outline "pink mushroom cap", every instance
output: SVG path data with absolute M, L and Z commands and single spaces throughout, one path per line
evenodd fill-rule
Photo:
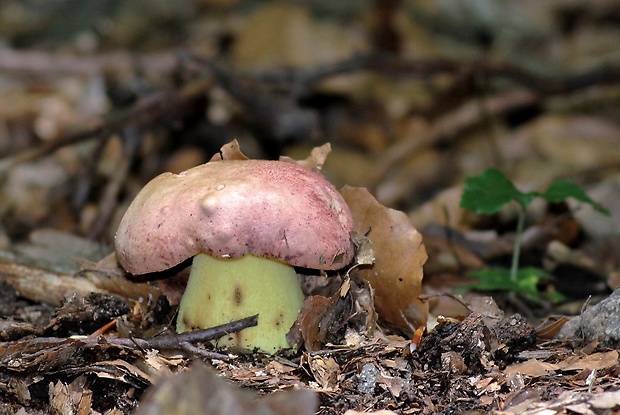
M 137 195 L 122 219 L 116 234 L 115 242 L 118 261 L 126 271 L 136 275 L 166 270 L 199 253 L 225 258 L 236 258 L 247 254 L 274 259 L 295 266 L 325 270 L 339 269 L 350 263 L 354 254 L 350 233 L 353 229 L 353 220 L 348 206 L 338 191 L 321 175 L 293 163 L 261 160 L 231 160 L 206 163 L 178 174 L 164 173 L 151 180 Z

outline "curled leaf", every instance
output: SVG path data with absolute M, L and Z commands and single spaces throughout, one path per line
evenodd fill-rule
M 338 290 L 329 297 L 325 297 L 321 295 L 311 295 L 305 299 L 296 322 L 287 337 L 290 344 L 299 344 L 304 343 L 306 350 L 311 351 L 321 350 L 326 343 L 337 344 L 350 344 L 350 339 L 347 339 L 346 332 L 353 332 L 362 335 L 376 329 L 376 313 L 374 309 L 374 305 L 372 289 L 364 282 L 360 284 L 346 277 Z
M 279 160 L 285 162 L 290 162 L 295 163 L 310 170 L 312 170 L 319 173 L 322 169 L 327 157 L 331 151 L 331 147 L 330 143 L 326 143 L 321 146 L 312 148 L 310 155 L 306 159 L 302 160 L 295 160 L 287 156 L 280 156 Z
M 241 152 L 239 144 L 237 140 L 235 139 L 221 147 L 220 151 L 211 158 L 209 162 L 213 162 L 225 160 L 248 160 L 247 156 Z
M 370 229 L 367 237 L 371 240 L 375 258 L 374 265 L 358 269 L 359 276 L 371 285 L 375 293 L 375 307 L 380 319 L 392 327 L 410 335 L 419 327 L 425 327 L 428 315 L 428 304 L 419 298 L 422 292 L 423 265 L 427 258 L 421 235 L 413 226 L 406 215 L 402 212 L 384 207 L 364 188 L 357 188 L 345 186 L 341 192 L 353 215 L 356 233 L 361 234 Z

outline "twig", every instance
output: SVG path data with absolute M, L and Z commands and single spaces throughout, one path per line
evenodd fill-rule
M 276 92 L 275 88 L 265 88 L 271 86 L 252 76 L 241 76 L 233 71 L 227 70 L 212 60 L 197 56 L 188 51 L 184 51 L 181 55 L 186 61 L 193 61 L 200 64 L 227 93 L 240 105 L 244 108 L 247 119 L 253 129 L 267 156 L 275 159 L 279 157 L 282 144 L 290 140 L 307 140 L 317 135 L 319 128 L 319 115 L 315 109 L 305 108 L 299 105 L 298 100 L 300 93 L 294 87 L 280 90 Z
M 445 73 L 476 74 L 510 79 L 514 82 L 542 94 L 559 94 L 584 89 L 596 85 L 620 82 L 620 66 L 606 65 L 575 75 L 558 74 L 551 77 L 537 75 L 516 66 L 504 63 L 481 60 L 477 61 L 459 61 L 444 59 L 411 60 L 393 55 L 370 54 L 357 56 L 350 59 L 310 69 L 272 71 L 257 75 L 257 79 L 269 82 L 281 82 L 300 81 L 307 85 L 313 85 L 325 78 L 341 74 L 369 70 L 379 73 L 390 73 L 422 76 Z M 121 52 L 115 52 L 94 56 L 78 56 L 51 54 L 39 51 L 18 51 L 10 50 L 0 50 L 0 71 L 19 73 L 41 73 L 47 75 L 52 73 L 96 74 L 108 70 L 123 70 L 134 67 L 159 74 L 177 69 L 179 64 L 178 53 L 172 52 L 148 55 L 138 55 Z M 199 61 L 201 58 L 185 54 Z
M 310 87 L 325 78 L 343 74 L 364 71 L 372 71 L 376 73 L 415 76 L 425 76 L 449 73 L 455 74 L 483 76 L 488 79 L 495 78 L 505 78 L 532 91 L 542 95 L 552 95 L 572 92 L 585 89 L 595 85 L 607 84 L 620 82 L 620 66 L 606 65 L 578 74 L 558 74 L 551 77 L 539 75 L 528 71 L 517 66 L 499 62 L 481 60 L 475 61 L 462 61 L 443 59 L 412 60 L 392 55 L 380 55 L 372 54 L 358 56 L 351 59 L 310 69 L 275 71 L 257 74 L 257 78 L 266 82 L 281 83 L 291 82 L 303 84 Z
M 115 52 L 94 56 L 86 56 L 64 55 L 39 51 L 22 51 L 3 49 L 0 52 L 0 71 L 22 75 L 25 73 L 46 75 L 62 73 L 85 75 L 93 75 L 108 71 L 123 71 L 134 68 L 138 68 L 143 72 L 162 74 L 175 70 L 178 66 L 177 54 L 172 52 L 148 55 L 137 55 L 124 52 Z
M 457 73 L 463 75 L 483 75 L 487 78 L 500 77 L 509 79 L 518 84 L 526 87 L 528 91 L 518 90 L 508 94 L 515 102 L 508 102 L 506 108 L 494 109 L 492 99 L 505 100 L 509 97 L 497 97 L 487 100 L 487 107 L 490 115 L 535 102 L 540 96 L 567 93 L 585 89 L 595 85 L 607 84 L 620 82 L 620 67 L 611 65 L 604 66 L 576 75 L 559 75 L 552 78 L 534 74 L 518 67 L 508 64 L 486 61 L 465 62 L 442 59 L 410 60 L 388 55 L 364 55 L 340 62 L 311 69 L 276 71 L 255 74 L 255 80 L 274 83 L 288 83 L 293 86 L 289 102 L 312 88 L 322 79 L 342 74 L 370 70 L 377 73 L 425 76 L 446 73 Z M 93 138 L 113 131 L 117 131 L 131 121 L 139 125 L 147 124 L 155 120 L 179 113 L 187 102 L 210 87 L 210 81 L 201 80 L 189 85 L 180 91 L 163 92 L 141 100 L 129 110 L 109 117 L 93 128 L 85 129 L 0 160 L 0 175 L 16 164 L 35 159 L 53 152 L 63 147 Z M 51 56 L 31 55 L 19 55 L 11 52 L 7 55 L 0 54 L 0 68 L 20 68 L 17 57 L 26 62 L 31 62 L 30 67 L 47 67 L 39 62 L 48 62 Z M 427 137 L 403 146 L 414 148 L 402 153 L 396 159 L 403 160 L 413 151 L 426 143 L 436 141 L 445 132 L 434 130 Z M 392 163 L 393 154 L 401 150 L 400 142 L 388 154 L 374 179 L 375 184 L 384 176 L 386 167 Z M 209 64 L 213 68 L 213 62 L 187 53 L 182 57 L 194 60 L 204 65 Z M 70 67 L 74 63 L 69 57 L 67 62 L 58 66 L 62 69 Z M 452 129 L 461 126 L 458 121 Z M 473 120 L 463 124 L 473 124 Z M 521 98 L 526 102 L 518 102 Z
M 481 104 L 478 97 L 466 103 L 454 111 L 436 120 L 428 132 L 413 139 L 401 141 L 386 150 L 382 155 L 373 175 L 369 180 L 369 187 L 374 188 L 384 179 L 389 172 L 413 154 L 432 145 L 442 142 L 456 136 L 458 132 L 474 126 L 480 122 L 482 116 L 495 116 L 517 108 L 537 103 L 540 99 L 537 95 L 529 91 L 521 89 L 512 91 L 487 98 Z M 480 105 L 485 106 L 485 112 L 480 111 Z
M 88 233 L 89 239 L 97 239 L 106 230 L 118 204 L 118 196 L 127 177 L 130 167 L 139 148 L 141 139 L 139 129 L 129 125 L 124 128 L 123 138 L 125 151 L 122 159 L 113 173 L 106 185 L 100 201 L 96 219 Z
M 176 335 L 165 335 L 146 339 L 136 338 L 94 337 L 81 337 L 74 340 L 87 344 L 99 344 L 103 341 L 113 345 L 124 347 L 133 347 L 137 346 L 144 349 L 150 349 L 171 350 L 188 348 L 183 344 L 192 343 L 200 343 L 205 342 L 219 338 L 227 334 L 238 332 L 246 328 L 258 325 L 258 315 L 254 315 L 246 318 L 207 329 L 188 332 Z M 38 337 L 29 341 L 36 344 L 46 343 L 60 343 L 65 342 L 70 339 L 57 337 Z M 0 346 L 4 343 L 0 342 Z
M 81 130 L 58 139 L 46 142 L 41 144 L 35 148 L 26 149 L 16 154 L 7 156 L 0 160 L 0 175 L 4 173 L 14 166 L 21 163 L 36 159 L 49 154 L 53 153 L 61 148 L 97 137 L 105 130 L 101 122 L 97 126 L 87 129 Z
M 30 300 L 59 306 L 65 297 L 71 293 L 76 293 L 84 297 L 93 292 L 106 292 L 106 290 L 100 288 L 92 281 L 86 278 L 77 278 L 71 274 L 57 272 L 43 268 L 39 266 L 31 264 L 17 262 L 14 257 L 10 257 L 0 256 L 0 281 L 5 281 L 16 289 L 20 296 Z
M 224 354 L 203 349 L 193 345 L 193 344 L 187 342 L 179 343 L 179 348 L 189 353 L 203 358 L 210 359 L 228 360 L 230 359 L 229 355 Z
M 238 332 L 246 328 L 258 325 L 258 314 L 247 318 L 220 325 L 212 328 L 182 333 L 177 335 L 167 335 L 155 337 L 149 339 L 127 338 L 105 338 L 109 343 L 122 346 L 130 346 L 137 345 L 143 348 L 166 349 L 177 349 L 182 348 L 181 343 L 200 343 L 205 342 L 219 338 L 227 334 Z
M 180 90 L 165 91 L 154 94 L 141 99 L 129 109 L 109 116 L 93 127 L 79 130 L 73 133 L 52 141 L 43 144 L 35 148 L 25 150 L 16 154 L 10 155 L 0 160 L 0 176 L 17 164 L 29 161 L 51 154 L 64 147 L 74 144 L 103 136 L 120 130 L 128 124 L 139 126 L 170 119 L 184 111 L 191 101 L 204 94 L 211 86 L 211 80 L 200 80 L 187 85 Z

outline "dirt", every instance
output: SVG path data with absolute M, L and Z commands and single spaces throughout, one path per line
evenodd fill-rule
M 389 410 L 403 414 L 522 413 L 523 405 L 553 408 L 554 413 L 564 413 L 579 395 L 582 407 L 597 408 L 593 397 L 617 385 L 618 356 L 603 352 L 595 343 L 576 350 L 566 341 L 545 342 L 538 338 L 536 329 L 519 314 L 500 319 L 489 319 L 473 312 L 463 319 L 445 319 L 423 337 L 419 345 L 401 337 L 347 335 L 350 345 L 334 345 L 312 352 L 305 351 L 281 356 L 222 354 L 208 357 L 213 350 L 210 346 L 196 345 L 196 354 L 180 349 L 156 350 L 140 347 L 137 343 L 113 344 L 118 335 L 113 329 L 86 336 L 81 334 L 111 318 L 127 331 L 129 307 L 117 296 L 93 294 L 83 298 L 72 296 L 52 313 L 46 326 L 15 324 L 12 330 L 0 330 L 0 394 L 2 413 L 70 413 L 69 407 L 81 413 L 130 413 L 143 404 L 154 412 L 175 409 L 180 399 L 196 411 L 204 403 L 176 383 L 193 382 L 192 378 L 170 377 L 166 373 L 193 373 L 205 364 L 237 386 L 226 392 L 234 395 L 245 389 L 262 396 L 273 396 L 273 392 L 300 388 L 317 394 L 318 401 L 308 400 L 299 410 L 322 414 L 341 414 L 350 409 Z M 154 383 L 157 388 L 172 388 L 169 398 L 151 398 L 158 394 L 143 395 Z M 241 413 L 287 413 L 267 405 L 262 411 L 245 408 Z M 298 399 L 283 393 L 281 398 L 287 401 Z M 16 302 L 14 310 L 30 307 Z M 565 396 L 569 391 L 573 400 L 567 401 Z M 612 400 L 612 409 L 620 403 Z

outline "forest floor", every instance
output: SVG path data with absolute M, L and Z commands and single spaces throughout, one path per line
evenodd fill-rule
M 620 116 L 620 8 L 611 0 L 584 5 L 558 0 L 524 3 L 391 1 L 286 3 L 227 0 L 134 1 L 61 0 L 46 5 L 12 0 L 0 3 L 0 414 L 317 414 L 599 414 L 619 413 L 620 275 Z M 211 330 L 199 331 L 190 339 L 175 334 L 175 321 L 188 270 L 181 266 L 142 277 L 127 274 L 115 258 L 115 235 L 127 207 L 145 184 L 163 172 L 179 173 L 215 158 L 240 157 L 236 145 L 251 159 L 284 159 L 318 171 L 337 187 L 353 215 L 357 256 L 342 270 L 323 272 L 297 268 L 307 300 L 294 328 L 300 348 L 272 355 L 221 349 L 210 343 Z M 515 185 L 507 191 L 499 179 L 476 189 L 473 207 L 466 193 L 488 167 L 503 173 Z M 475 271 L 508 270 L 517 255 L 520 277 L 488 279 L 473 289 Z M 557 183 L 574 183 L 584 193 L 545 193 Z M 522 205 L 507 202 L 521 195 L 529 199 Z

